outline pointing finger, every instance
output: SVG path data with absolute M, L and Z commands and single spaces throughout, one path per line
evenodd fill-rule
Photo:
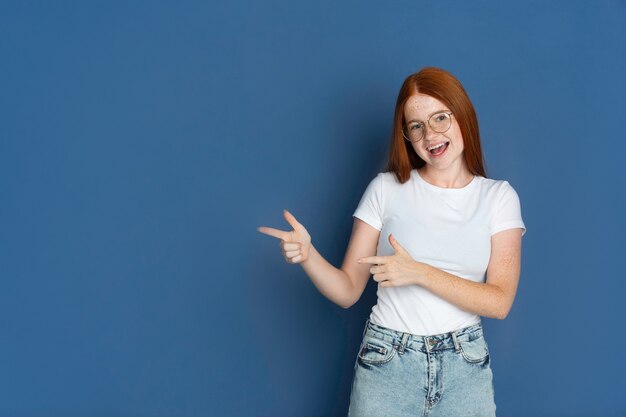
M 386 257 L 378 256 L 373 256 L 371 257 L 367 257 L 361 258 L 356 262 L 361 263 L 382 264 L 386 263 Z
M 258 231 L 264 234 L 266 234 L 283 240 L 287 240 L 289 235 L 289 232 L 283 231 L 278 229 L 266 227 L 261 226 L 257 228 Z

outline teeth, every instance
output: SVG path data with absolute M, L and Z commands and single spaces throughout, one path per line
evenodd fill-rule
M 432 150 L 443 146 L 448 142 L 443 142 L 445 143 L 442 143 L 438 145 L 427 148 L 429 151 L 433 151 Z

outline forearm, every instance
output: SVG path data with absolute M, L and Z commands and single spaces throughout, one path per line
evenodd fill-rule
M 322 294 L 330 300 L 341 307 L 346 308 L 353 304 L 352 296 L 353 292 L 353 285 L 348 275 L 342 270 L 335 267 L 325 260 L 312 244 L 311 246 L 308 259 L 300 264 L 313 283 Z
M 419 274 L 416 278 L 416 283 L 440 297 L 464 310 L 482 316 L 492 318 L 503 318 L 504 295 L 499 287 L 485 283 L 480 283 L 459 277 L 432 266 L 428 266 L 423 273 Z

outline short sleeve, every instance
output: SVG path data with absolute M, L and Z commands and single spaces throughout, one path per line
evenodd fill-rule
M 516 191 L 507 181 L 504 181 L 500 195 L 497 200 L 497 204 L 492 221 L 490 235 L 492 235 L 503 230 L 514 228 L 522 228 L 522 236 L 526 233 L 526 228 L 521 215 L 521 207 L 519 197 Z
M 383 222 L 382 223 L 383 216 L 382 209 L 383 205 L 382 186 L 382 173 L 379 173 L 375 178 L 371 180 L 364 193 L 353 215 L 367 223 L 379 231 L 382 230 Z

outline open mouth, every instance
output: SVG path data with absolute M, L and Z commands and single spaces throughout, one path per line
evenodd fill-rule
M 449 143 L 450 142 L 444 142 L 444 143 L 429 149 L 430 154 L 434 156 L 441 156 L 448 149 Z

